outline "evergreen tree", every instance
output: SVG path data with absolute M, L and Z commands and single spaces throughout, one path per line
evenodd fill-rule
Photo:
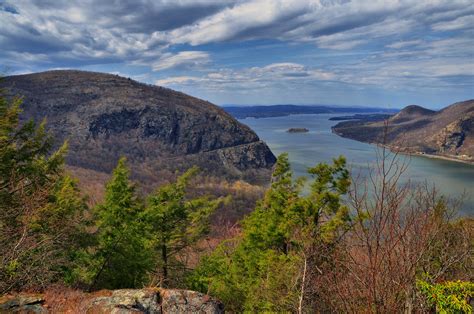
M 186 197 L 186 189 L 188 188 L 189 182 L 199 170 L 195 167 L 187 171 L 174 182 L 160 187 L 157 191 L 148 198 L 146 213 L 147 218 L 147 222 L 151 228 L 151 236 L 153 239 L 153 246 L 157 254 L 156 276 L 160 286 L 180 285 L 179 281 L 185 269 L 185 256 L 193 246 L 207 234 L 209 233 L 209 217 L 217 207 L 221 200 L 211 200 L 207 197 L 201 197 L 190 199 Z
M 142 201 L 137 197 L 134 184 L 129 181 L 129 171 L 126 165 L 126 158 L 121 158 L 113 172 L 113 176 L 106 186 L 105 201 L 95 209 L 97 232 L 96 236 L 97 242 L 94 252 L 89 256 L 88 263 L 89 271 L 84 273 L 86 281 L 90 281 L 92 289 L 103 288 L 130 288 L 137 287 L 145 283 L 145 276 L 151 265 L 151 254 L 144 217 L 144 206 Z
M 9 101 L 0 93 L 0 293 L 23 288 L 42 288 L 50 283 L 60 281 L 72 269 L 71 253 L 80 244 L 76 240 L 82 235 L 79 231 L 83 225 L 84 219 L 83 213 L 86 207 L 84 201 L 76 187 L 75 182 L 65 175 L 63 165 L 67 147 L 66 143 L 57 150 L 53 151 L 53 138 L 45 131 L 45 121 L 37 126 L 33 120 L 20 124 L 19 120 L 21 99 L 17 97 Z
M 238 311 L 297 311 L 305 301 L 307 295 L 308 267 L 314 268 L 323 262 L 317 253 L 328 253 L 333 242 L 337 240 L 337 236 L 349 226 L 350 220 L 348 208 L 341 204 L 341 198 L 348 190 L 350 182 L 343 156 L 334 160 L 333 165 L 321 164 L 308 170 L 313 179 L 310 185 L 310 191 L 304 197 L 302 191 L 304 179 L 293 180 L 287 154 L 278 157 L 272 179 L 272 185 L 254 211 L 242 223 L 242 235 L 237 238 L 224 242 L 208 258 L 204 258 L 199 267 L 189 279 L 193 288 L 208 291 L 223 300 L 228 309 Z

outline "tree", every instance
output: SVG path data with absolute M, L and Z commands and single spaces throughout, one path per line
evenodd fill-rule
M 308 300 L 315 295 L 309 288 L 310 274 L 308 270 L 317 268 L 329 254 L 320 254 L 323 250 L 327 251 L 346 229 L 350 223 L 348 208 L 341 203 L 341 198 L 348 190 L 350 182 L 343 156 L 334 160 L 333 165 L 320 164 L 308 171 L 313 178 L 309 186 L 310 191 L 306 195 L 302 194 L 304 179 L 299 179 L 293 182 L 288 156 L 283 154 L 278 157 L 272 179 L 272 183 L 264 198 L 255 209 L 242 223 L 242 234 L 237 238 L 224 242 L 209 257 L 204 259 L 190 280 L 194 288 L 209 292 L 223 300 L 228 309 L 238 311 L 301 311 L 310 307 Z
M 407 160 L 382 147 L 377 152 L 378 161 L 366 180 L 353 184 L 349 199 L 354 214 L 353 225 L 336 247 L 332 260 L 312 284 L 325 297 L 324 302 L 332 312 L 356 312 L 365 311 L 378 313 L 406 311 L 408 313 L 427 310 L 416 286 L 417 279 L 422 278 L 432 284 L 439 280 L 472 279 L 472 228 L 470 234 L 468 224 L 454 221 L 453 214 L 456 204 L 439 195 L 436 189 L 424 184 L 414 184 L 409 181 L 402 182 L 401 179 L 408 166 Z
M 67 147 L 66 143 L 57 150 L 53 151 L 53 138 L 46 132 L 44 120 L 38 127 L 33 120 L 20 124 L 21 98 L 15 98 L 8 100 L 0 94 L 0 293 L 23 288 L 40 289 L 51 283 L 63 279 L 72 267 L 72 253 L 77 247 L 84 220 L 85 203 L 78 190 L 74 181 L 65 174 L 63 166 Z
M 95 223 L 97 228 L 96 238 L 97 244 L 88 257 L 88 271 L 83 273 L 84 279 L 90 282 L 90 289 L 105 288 L 131 288 L 140 286 L 146 282 L 146 273 L 152 266 L 152 257 L 149 238 L 147 236 L 146 224 L 144 222 L 144 206 L 142 201 L 137 197 L 134 186 L 129 179 L 129 171 L 126 165 L 126 158 L 121 158 L 113 172 L 112 178 L 106 186 L 105 199 L 95 210 L 96 219 Z
M 195 166 L 187 171 L 174 182 L 160 187 L 148 199 L 146 211 L 146 220 L 150 228 L 153 247 L 158 254 L 156 258 L 158 262 L 155 268 L 155 281 L 159 282 L 160 286 L 167 287 L 172 283 L 178 286 L 181 275 L 185 269 L 185 257 L 198 241 L 210 232 L 209 223 L 209 217 L 214 211 L 223 199 L 210 200 L 207 196 L 190 199 L 186 198 L 186 191 L 190 181 L 197 174 L 198 170 Z

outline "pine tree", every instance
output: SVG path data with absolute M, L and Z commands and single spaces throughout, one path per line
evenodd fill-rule
M 309 275 L 308 268 L 317 268 L 319 263 L 325 262 L 318 255 L 330 255 L 331 245 L 350 224 L 348 208 L 341 203 L 341 198 L 348 190 L 350 183 L 349 176 L 343 156 L 334 160 L 333 165 L 320 164 L 308 170 L 312 178 L 309 188 L 309 193 L 303 195 L 302 190 L 305 179 L 293 180 L 287 154 L 283 154 L 278 157 L 272 179 L 272 183 L 263 200 L 257 205 L 255 210 L 242 223 L 242 235 L 234 239 L 224 242 L 208 257 L 203 259 L 199 267 L 190 277 L 191 287 L 210 292 L 220 298 L 230 310 L 241 311 L 287 311 L 294 312 L 300 310 L 309 293 L 306 288 Z
M 212 200 L 207 197 L 201 197 L 190 199 L 186 197 L 186 189 L 188 188 L 189 182 L 199 170 L 195 167 L 187 171 L 174 182 L 160 187 L 157 191 L 148 198 L 146 213 L 147 217 L 147 222 L 151 227 L 151 235 L 153 239 L 153 245 L 157 255 L 158 264 L 155 268 L 156 270 L 155 274 L 158 279 L 160 286 L 178 285 L 186 266 L 184 253 L 188 253 L 191 248 L 209 232 L 209 218 L 222 200 Z
M 22 102 L 20 98 L 8 100 L 0 93 L 0 293 L 22 288 L 39 289 L 53 282 L 61 281 L 72 268 L 71 252 L 78 246 L 77 238 L 81 236 L 79 230 L 83 226 L 85 203 L 74 183 L 64 172 L 64 159 L 67 149 L 66 143 L 57 150 L 53 151 L 53 138 L 46 132 L 44 120 L 38 127 L 33 120 L 20 124 L 19 118 L 21 111 L 20 107 Z
M 133 288 L 144 284 L 146 275 L 151 266 L 151 253 L 144 217 L 144 206 L 142 201 L 137 197 L 134 184 L 129 181 L 129 171 L 126 165 L 126 158 L 121 158 L 113 172 L 113 176 L 106 186 L 105 201 L 96 208 L 97 243 L 95 251 L 89 256 L 89 273 L 85 275 L 91 283 L 91 289 L 104 288 Z

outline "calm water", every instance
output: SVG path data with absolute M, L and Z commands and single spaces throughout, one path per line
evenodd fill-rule
M 319 114 L 315 115 L 295 115 L 282 117 L 258 119 L 248 118 L 240 121 L 253 129 L 269 146 L 275 155 L 285 152 L 289 152 L 289 158 L 296 176 L 305 175 L 307 167 L 313 166 L 319 162 L 330 162 L 334 156 L 344 155 L 347 159 L 350 168 L 353 174 L 363 173 L 369 165 L 374 163 L 376 157 L 375 146 L 340 137 L 331 132 L 331 127 L 338 122 L 327 120 L 336 114 Z M 434 183 L 443 194 L 450 196 L 459 196 L 464 190 L 468 195 L 463 210 L 464 215 L 474 216 L 474 166 L 460 163 L 415 156 L 410 156 L 407 175 L 412 181 Z M 289 133 L 285 132 L 292 127 L 303 127 L 309 129 L 309 133 Z

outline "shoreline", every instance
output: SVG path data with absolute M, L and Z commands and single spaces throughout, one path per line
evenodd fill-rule
M 405 155 L 421 157 L 425 157 L 426 158 L 442 160 L 454 162 L 461 163 L 472 166 L 474 166 L 474 160 L 466 160 L 454 157 L 447 156 L 443 155 L 431 154 L 420 152 L 414 152 L 398 151 L 392 148 L 391 146 L 378 143 L 374 143 L 361 141 L 345 136 L 342 135 L 338 132 L 333 129 L 332 128 L 333 133 L 343 138 L 345 138 L 356 141 L 378 146 L 384 146 L 390 150 L 390 151 L 399 153 Z
M 454 162 L 466 164 L 472 166 L 474 166 L 474 160 L 466 160 L 454 157 L 447 156 L 443 155 L 432 154 L 420 152 L 396 151 L 398 150 L 392 148 L 390 145 L 386 145 L 375 143 L 368 143 L 372 145 L 383 146 L 384 146 L 390 150 L 391 152 L 395 152 L 401 154 L 411 156 L 424 157 L 426 158 L 442 160 Z
M 384 145 L 376 143 L 370 143 L 368 144 L 379 146 L 384 146 L 390 150 L 392 152 L 410 156 L 422 157 L 447 161 L 461 163 L 466 164 L 472 166 L 474 166 L 474 160 L 466 160 L 454 157 L 447 156 L 443 155 L 431 154 L 420 152 L 416 152 L 398 151 L 395 149 L 388 145 Z
M 474 166 L 474 161 L 467 160 L 441 155 L 432 154 L 428 154 L 420 152 L 409 153 L 407 152 L 401 152 L 401 153 L 413 156 L 417 156 L 424 157 L 432 159 L 438 159 L 448 161 L 456 162 L 465 164 L 469 165 Z

